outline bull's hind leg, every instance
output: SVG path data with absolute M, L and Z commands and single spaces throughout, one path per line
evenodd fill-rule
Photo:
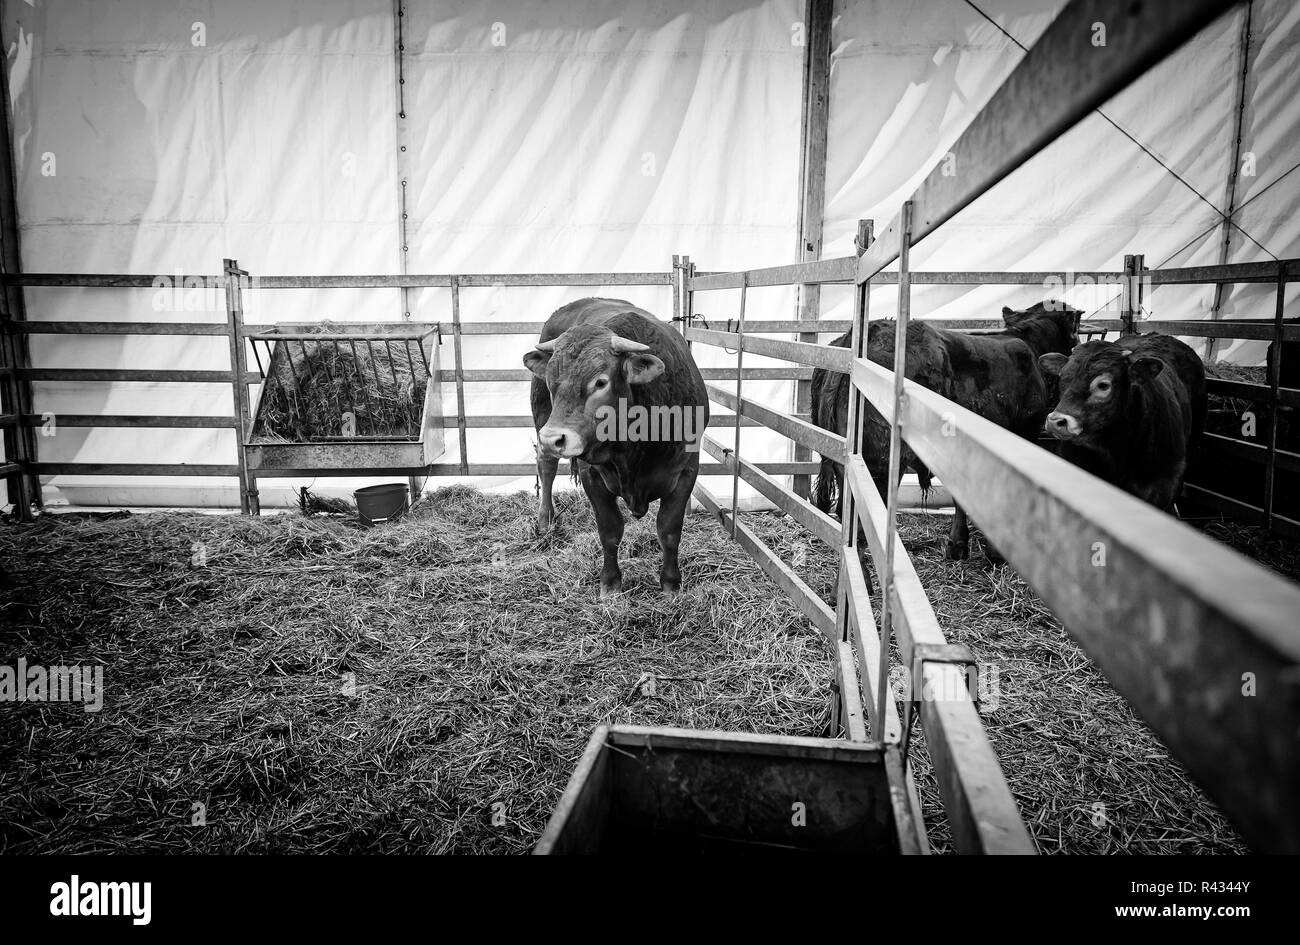
M 954 503 L 954 512 L 949 536 L 945 546 L 945 557 L 950 560 L 966 560 L 969 556 L 969 524 L 966 514 L 960 505 Z
M 660 587 L 666 595 L 672 596 L 679 592 L 681 581 L 678 552 L 684 519 L 697 476 L 697 469 L 688 469 L 680 475 L 673 491 L 661 499 L 656 521 L 658 537 L 663 557 L 660 576 Z
M 618 551 L 624 531 L 624 520 L 617 504 L 617 497 L 607 489 L 601 477 L 588 467 L 583 467 L 580 474 L 580 480 L 593 508 L 603 553 L 603 564 L 601 572 L 601 597 L 622 591 L 621 572 L 618 562 Z

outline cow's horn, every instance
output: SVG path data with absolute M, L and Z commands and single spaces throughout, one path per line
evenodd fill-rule
M 535 345 L 536 350 L 548 353 L 554 352 L 553 351 L 556 339 L 552 339 L 551 341 L 545 342 L 540 342 Z
M 618 354 L 625 354 L 650 350 L 649 346 L 620 336 L 614 333 L 611 338 L 611 346 L 613 351 Z

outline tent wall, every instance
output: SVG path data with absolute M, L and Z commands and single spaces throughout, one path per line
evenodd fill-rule
M 27 271 L 216 273 L 225 255 L 255 274 L 666 270 L 673 253 L 689 253 L 703 270 L 745 268 L 791 261 L 798 226 L 803 0 L 528 2 L 403 3 L 400 103 L 393 0 L 138 0 L 5 3 L 4 12 L 24 267 Z M 1102 109 L 1151 153 L 1095 114 L 913 251 L 915 269 L 1119 269 L 1124 253 L 1144 252 L 1148 266 L 1217 263 L 1224 243 L 1220 214 L 1233 157 L 1239 67 L 1247 66 L 1241 148 L 1253 161 L 1236 179 L 1239 230 L 1228 241 L 1228 262 L 1300 255 L 1300 172 L 1291 174 L 1300 126 L 1296 95 L 1300 12 L 1284 0 L 1254 0 L 1246 46 L 1239 7 Z M 1060 0 L 990 0 L 979 4 L 992 21 L 959 0 L 840 0 L 833 21 L 823 256 L 849 255 L 858 218 L 888 220 L 1011 70 L 1028 47 L 1059 10 Z M 229 463 L 235 444 L 230 431 L 63 430 L 38 442 L 46 461 Z M 250 320 L 449 318 L 446 290 L 281 290 L 250 293 Z M 34 336 L 34 361 L 61 367 L 225 368 L 225 343 L 219 339 Z M 229 388 L 166 385 L 37 383 L 37 409 L 59 412 L 222 413 L 230 410 Z M 169 295 L 140 290 L 27 289 L 31 319 L 223 319 L 220 292 L 182 295 L 193 311 L 168 311 Z M 61 480 L 67 495 L 87 504 L 234 504 L 235 485 L 217 480 Z M 920 286 L 914 292 L 914 314 L 977 318 L 1045 295 L 1039 288 Z M 535 320 L 590 289 L 467 289 L 462 298 L 465 320 Z M 470 430 L 473 462 L 530 462 L 531 430 Z M 1161 287 L 1146 302 L 1159 318 L 1210 317 L 1214 287 Z M 529 339 L 466 337 L 466 367 L 516 367 Z M 469 384 L 471 414 L 526 413 L 525 384 Z M 1222 294 L 1221 318 L 1271 315 L 1269 288 L 1237 285 Z M 785 288 L 750 291 L 749 318 L 793 318 L 795 294 Z M 787 445 L 764 431 L 745 430 L 742 449 L 749 459 L 788 459 Z M 1115 291 L 1078 285 L 1065 297 L 1101 317 Z M 737 292 L 702 296 L 698 309 L 712 321 L 736 316 Z M 790 385 L 753 383 L 745 394 L 786 410 Z M 1248 364 L 1262 361 L 1262 342 L 1224 342 L 1219 354 Z M 622 290 L 619 295 L 667 315 L 667 289 Z M 826 287 L 822 316 L 847 319 L 849 291 Z M 892 290 L 874 291 L 872 316 L 892 313 Z M 702 365 L 733 364 L 723 352 L 696 345 Z M 289 489 L 263 492 L 266 507 L 288 500 Z

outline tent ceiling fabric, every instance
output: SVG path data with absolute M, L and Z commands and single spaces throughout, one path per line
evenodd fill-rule
M 392 0 L 228 0 L 217 2 L 41 0 L 4 5 L 24 267 L 31 271 L 216 273 L 224 255 L 258 275 L 401 272 L 401 180 L 406 180 L 406 272 L 663 271 L 677 252 L 712 270 L 780 264 L 794 259 L 799 167 L 803 4 L 797 0 L 532 3 L 522 0 L 409 5 L 403 21 L 405 121 L 398 117 Z M 1229 262 L 1300 254 L 1300 172 L 1285 176 L 1296 159 L 1300 106 L 1291 90 L 1300 66 L 1300 9 L 1282 0 L 1255 0 L 1250 48 L 1241 50 L 1241 7 L 1102 108 L 1215 206 L 1211 207 L 1099 116 L 1093 115 L 915 249 L 914 266 L 943 269 L 1119 268 L 1125 252 L 1144 252 L 1149 266 L 1218 263 L 1237 101 L 1235 78 L 1244 52 L 1248 69 L 1242 146 L 1254 163 L 1237 181 L 1237 205 L 1269 189 L 1240 212 L 1238 223 L 1268 250 L 1233 232 Z M 888 221 L 1023 55 L 1004 31 L 1029 46 L 1058 12 L 1060 2 L 980 1 L 995 25 L 962 0 L 916 2 L 839 2 L 833 30 L 825 255 L 850 254 L 857 218 Z M 229 431 L 65 430 L 39 444 L 48 461 L 231 462 L 234 441 Z M 42 364 L 72 367 L 225 368 L 226 344 L 221 338 L 35 336 L 32 355 Z M 229 389 L 171 385 L 37 384 L 37 409 L 64 412 L 220 413 L 229 410 Z M 31 319 L 224 320 L 221 293 L 192 294 L 201 311 L 159 311 L 152 291 L 28 289 Z M 254 291 L 249 319 L 397 319 L 403 308 L 398 290 Z M 78 501 L 118 504 L 231 504 L 234 485 L 208 480 L 83 482 Z M 973 318 L 1044 295 L 1038 287 L 917 287 L 913 314 Z M 465 320 L 536 320 L 589 289 L 464 289 Z M 474 462 L 531 462 L 531 430 L 470 430 Z M 1159 317 L 1209 317 L 1214 288 L 1161 288 L 1148 303 Z M 516 366 L 530 338 L 465 338 L 466 367 Z M 524 384 L 470 384 L 469 413 L 527 413 Z M 1271 316 L 1271 288 L 1242 285 L 1225 294 L 1222 317 Z M 750 291 L 749 318 L 792 318 L 795 294 L 786 288 Z M 751 459 L 787 459 L 785 441 L 747 429 L 742 450 Z M 410 292 L 415 318 L 449 320 L 447 291 Z M 713 321 L 736 316 L 738 292 L 703 294 L 696 307 Z M 667 316 L 668 290 L 628 288 L 618 294 Z M 789 385 L 749 383 L 746 394 L 786 408 Z M 823 317 L 847 318 L 849 292 L 835 286 L 824 293 Z M 1089 311 L 1108 300 L 1105 290 L 1078 286 L 1066 296 Z M 1263 344 L 1235 342 L 1220 354 L 1258 364 Z M 873 316 L 893 311 L 892 289 L 873 293 Z M 694 346 L 702 365 L 732 363 L 720 350 Z

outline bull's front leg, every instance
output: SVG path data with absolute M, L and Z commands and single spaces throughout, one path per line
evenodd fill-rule
M 624 531 L 624 520 L 617 504 L 617 497 L 609 491 L 601 477 L 585 466 L 580 473 L 581 482 L 592 506 L 603 552 L 603 563 L 601 573 L 601 597 L 622 592 L 621 572 L 618 562 L 618 551 Z
M 681 580 L 678 553 L 682 528 L 698 472 L 698 465 L 694 464 L 679 476 L 673 491 L 661 499 L 656 522 L 658 538 L 662 551 L 660 582 L 661 589 L 667 596 L 675 596 L 680 590 Z
M 537 466 L 540 485 L 540 501 L 537 528 L 537 535 L 545 535 L 550 529 L 554 518 L 553 485 L 558 470 L 558 457 L 550 456 L 541 452 L 540 447 L 537 454 Z

